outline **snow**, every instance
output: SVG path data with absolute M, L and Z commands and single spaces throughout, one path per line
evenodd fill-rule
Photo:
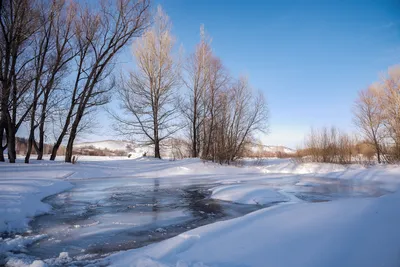
M 108 258 L 113 266 L 127 266 L 132 263 L 148 258 L 162 263 L 166 266 L 175 266 L 180 262 L 192 267 L 196 264 L 203 264 L 207 266 L 354 266 L 398 266 L 398 253 L 400 246 L 400 233 L 398 226 L 400 219 L 400 213 L 398 206 L 400 199 L 399 193 L 374 199 L 351 199 L 312 204 L 304 203 L 277 206 L 260 210 L 240 218 L 208 225 L 192 230 L 163 242 L 135 250 L 119 253 Z
M 15 258 L 7 262 L 7 266 L 14 267 L 47 267 L 48 265 L 42 261 L 40 260 L 35 260 L 30 264 L 26 262 L 29 262 L 29 260 L 25 260 L 20 258 Z
M 239 185 L 220 186 L 212 189 L 212 193 L 211 198 L 216 199 L 238 203 L 245 204 L 256 204 L 263 205 L 276 202 L 281 202 L 290 200 L 286 196 L 276 191 L 261 185 L 243 185 L 239 184 Z
M 276 164 L 271 164 L 266 166 L 260 167 L 264 173 L 281 173 L 304 174 L 325 174 L 329 173 L 331 174 L 337 172 L 343 172 L 350 168 L 343 165 L 326 163 L 305 163 L 299 164 L 290 159 L 286 159 L 280 160 L 275 160 Z M 363 168 L 357 165 L 358 169 Z
M 25 250 L 26 246 L 27 246 L 41 239 L 46 238 L 46 235 L 42 235 L 28 236 L 25 237 L 23 236 L 18 235 L 13 238 L 0 238 L 0 254 L 3 253 L 10 251 L 21 251 Z
M 57 171 L 48 170 L 44 172 L 37 168 L 25 168 L 25 166 L 8 166 L 2 164 L 0 168 L 2 175 L 0 179 L 0 232 L 19 232 L 25 230 L 28 226 L 29 218 L 42 214 L 51 210 L 51 207 L 40 201 L 45 197 L 67 189 L 72 186 L 69 182 L 64 181 L 60 179 L 70 174 L 69 170 Z
M 378 181 L 385 187 L 396 192 L 375 198 L 353 198 L 321 203 L 308 203 L 300 201 L 292 201 L 254 212 L 243 217 L 203 226 L 162 242 L 138 249 L 119 253 L 106 258 L 106 262 L 114 266 L 241 266 L 354 266 L 399 266 L 398 252 L 400 248 L 400 211 L 398 207 L 400 200 L 399 184 L 400 180 L 400 166 L 377 166 L 370 168 L 355 166 L 346 167 L 332 164 L 298 164 L 288 161 L 260 168 L 261 173 L 290 173 L 298 175 L 324 176 L 330 179 L 350 179 L 368 181 Z M 248 204 L 255 204 L 252 199 L 257 198 L 262 201 L 285 200 L 279 194 L 284 193 L 266 189 L 260 185 L 255 186 L 239 184 L 215 187 L 211 197 Z M 308 186 L 313 186 L 310 178 Z M 260 181 L 271 179 L 264 177 Z M 282 167 L 287 165 L 288 171 Z
M 120 157 L 93 157 L 81 156 L 75 165 L 58 162 L 34 161 L 28 165 L 21 163 L 14 164 L 0 163 L 0 232 L 6 231 L 23 233 L 29 230 L 28 222 L 33 216 L 51 211 L 51 207 L 41 201 L 45 197 L 67 189 L 73 185 L 69 182 L 79 179 L 109 178 L 109 182 L 113 184 L 113 178 L 122 177 L 132 180 L 130 186 L 140 182 L 134 178 L 167 178 L 177 183 L 193 179 L 208 180 L 219 185 L 211 189 L 211 198 L 251 205 L 266 205 L 278 202 L 280 203 L 235 219 L 214 223 L 191 230 L 169 239 L 142 248 L 120 252 L 107 257 L 99 263 L 115 266 L 181 267 L 192 266 L 226 267 L 253 266 L 316 266 L 399 266 L 400 236 L 400 190 L 400 166 L 382 165 L 367 168 L 359 165 L 344 166 L 333 164 L 307 163 L 300 164 L 286 159 L 269 159 L 259 166 L 247 166 L 240 168 L 232 166 L 222 166 L 193 159 L 171 161 L 146 158 L 128 159 Z M 314 188 L 322 184 L 330 185 L 340 181 L 357 184 L 367 182 L 380 189 L 386 190 L 384 195 L 377 197 L 340 198 L 329 202 L 313 203 L 299 200 L 294 194 L 297 187 Z M 11 255 L 12 251 L 24 252 L 28 246 L 44 236 L 18 236 L 0 239 L 0 253 L 9 255 L 7 265 L 12 266 L 45 266 L 62 265 L 72 260 L 67 253 L 55 258 L 41 261 L 21 254 Z M 108 217 L 104 223 L 115 224 L 117 228 L 133 222 L 121 214 Z M 82 232 L 89 234 L 102 228 L 96 224 L 78 225 Z M 183 216 L 179 213 L 166 214 L 165 221 Z M 135 225 L 140 226 L 147 213 L 141 218 L 135 218 Z M 161 233 L 165 230 L 160 224 L 155 231 Z

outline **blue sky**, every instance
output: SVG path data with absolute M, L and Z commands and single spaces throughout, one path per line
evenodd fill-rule
M 177 39 L 177 44 L 182 44 L 186 53 L 191 53 L 199 39 L 199 27 L 203 23 L 207 32 L 212 38 L 212 46 L 216 55 L 220 57 L 233 76 L 247 75 L 253 87 L 264 92 L 268 100 L 271 116 L 270 121 L 271 133 L 263 139 L 264 143 L 274 145 L 285 145 L 294 148 L 302 142 L 304 134 L 312 127 L 335 125 L 344 130 L 353 131 L 352 106 L 359 90 L 363 89 L 379 78 L 379 74 L 390 66 L 400 63 L 400 1 L 284 1 L 158 0 L 153 5 L 161 4 L 173 23 L 173 32 Z M 124 56 L 125 62 L 131 62 L 127 52 Z M 105 139 L 98 135 L 95 139 Z

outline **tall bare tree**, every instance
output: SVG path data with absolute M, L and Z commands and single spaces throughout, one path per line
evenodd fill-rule
M 121 103 L 121 107 L 130 117 L 113 115 L 119 123 L 119 130 L 124 134 L 135 134 L 145 139 L 147 143 L 154 145 L 154 156 L 161 159 L 160 148 L 160 144 L 174 133 L 180 128 L 177 122 L 177 91 L 180 77 L 178 64 L 173 55 L 174 39 L 171 33 L 171 24 L 167 16 L 160 7 L 158 7 L 153 27 L 142 36 L 133 46 L 133 54 L 135 58 L 137 66 L 136 70 L 130 73 L 128 78 L 122 80 L 119 92 L 119 99 Z
M 48 107 L 50 99 L 54 92 L 56 87 L 67 69 L 67 64 L 73 57 L 72 50 L 69 42 L 72 36 L 72 27 L 73 15 L 76 11 L 73 3 L 66 7 L 64 0 L 52 0 L 51 2 L 47 1 L 43 1 L 38 4 L 40 28 L 35 36 L 34 48 L 34 75 L 32 104 L 30 116 L 30 129 L 25 162 L 28 163 L 34 146 L 38 154 L 38 160 L 42 159 L 44 142 L 44 126 L 47 114 L 49 110 Z M 35 131 L 39 126 L 39 146 L 35 141 Z M 39 106 L 41 106 L 41 114 L 39 114 Z M 36 115 L 40 115 L 38 119 Z
M 32 68 L 32 62 L 36 59 L 32 50 L 33 44 L 33 37 L 39 28 L 39 23 L 37 5 L 35 1 L 25 0 L 4 0 L 0 2 L 0 73 L 1 95 L 1 116 L 0 131 L 3 135 L 4 129 L 7 136 L 8 155 L 10 163 L 14 163 L 16 159 L 16 153 L 15 149 L 16 141 L 16 134 L 20 126 L 30 111 L 32 104 L 25 102 L 28 92 L 34 79 Z M 2 150 L 0 160 L 4 160 Z
M 219 104 L 218 102 L 220 93 L 228 87 L 230 82 L 230 78 L 227 73 L 220 59 L 219 59 L 214 56 L 209 60 L 209 73 L 207 77 L 206 97 L 206 110 L 207 118 L 203 122 L 203 146 L 202 157 L 207 159 L 208 158 L 215 159 L 211 156 L 215 153 L 211 153 L 211 151 L 215 141 L 216 120 L 216 117 L 219 111 Z
M 72 40 L 74 36 L 73 25 L 75 20 L 76 6 L 75 2 L 71 2 L 67 5 L 64 0 L 53 1 L 55 13 L 50 22 L 53 24 L 52 29 L 52 45 L 51 50 L 47 59 L 47 72 L 42 78 L 41 87 L 42 95 L 39 102 L 40 113 L 38 117 L 38 123 L 34 126 L 37 126 L 39 130 L 38 138 L 39 137 L 38 143 L 33 143 L 37 152 L 37 159 L 42 161 L 44 150 L 44 145 L 46 124 L 49 118 L 64 98 L 64 92 L 60 91 L 60 87 L 67 73 L 70 68 L 70 64 L 76 55 L 77 51 L 72 48 Z
M 245 141 L 253 134 L 258 131 L 267 132 L 268 128 L 268 108 L 263 95 L 260 91 L 255 96 L 252 92 L 252 90 L 246 78 L 241 78 L 234 84 L 230 90 L 231 99 L 230 100 L 231 110 L 230 114 L 228 131 L 229 161 L 234 160 L 238 154 L 244 147 Z
M 109 79 L 115 57 L 124 46 L 135 37 L 141 36 L 143 32 L 148 26 L 149 18 L 148 8 L 149 10 L 149 0 L 119 0 L 117 1 L 102 1 L 99 9 L 86 7 L 78 9 L 78 19 L 75 24 L 75 46 L 78 51 L 75 60 L 76 66 L 74 84 L 71 94 L 67 115 L 61 132 L 54 145 L 51 157 L 52 161 L 56 157 L 58 149 L 67 133 L 69 136 L 66 149 L 65 162 L 71 162 L 74 142 L 80 127 L 80 124 L 84 116 L 93 108 L 108 103 L 110 98 L 108 93 L 112 88 L 114 84 L 113 79 Z
M 385 115 L 385 120 L 384 122 L 387 130 L 388 138 L 390 141 L 389 146 L 391 149 L 391 161 L 400 161 L 400 67 L 396 66 L 389 69 L 388 74 L 383 79 L 381 84 L 384 89 L 383 104 L 383 108 Z
M 242 78 L 232 84 L 226 90 L 222 90 L 218 93 L 216 102 L 214 131 L 212 142 L 214 145 L 211 150 L 211 154 L 208 157 L 221 163 L 230 163 L 242 155 L 244 150 L 245 146 L 257 132 L 268 132 L 268 107 L 263 95 L 260 91 L 255 95 L 246 78 Z
M 354 121 L 356 125 L 362 132 L 365 138 L 374 146 L 377 157 L 379 163 L 381 163 L 382 151 L 382 143 L 385 137 L 384 126 L 384 113 L 382 103 L 383 91 L 376 86 L 372 86 L 365 91 L 361 91 L 355 105 L 354 115 L 355 115 Z
M 203 26 L 201 26 L 200 31 L 201 38 L 200 42 L 197 46 L 195 51 L 187 60 L 184 66 L 185 72 L 183 79 L 185 85 L 187 89 L 187 93 L 182 101 L 181 107 L 182 112 L 188 123 L 191 142 L 191 157 L 198 157 L 200 153 L 201 143 L 201 133 L 204 120 L 206 116 L 208 95 L 207 94 L 207 89 L 210 73 L 210 65 L 212 56 L 210 44 L 205 35 Z

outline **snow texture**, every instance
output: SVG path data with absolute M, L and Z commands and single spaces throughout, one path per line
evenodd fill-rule
M 242 204 L 256 204 L 263 205 L 278 202 L 288 201 L 289 199 L 284 195 L 275 190 L 269 189 L 264 186 L 260 185 L 244 185 L 238 184 L 235 185 L 220 186 L 212 189 L 212 193 L 211 197 L 214 199 L 224 200 Z
M 340 165 L 308 163 L 298 164 L 288 160 L 269 159 L 261 166 L 250 166 L 242 168 L 205 163 L 195 159 L 171 161 L 142 158 L 130 160 L 120 158 L 90 157 L 81 157 L 76 165 L 44 161 L 27 165 L 20 163 L 13 165 L 0 163 L 0 231 L 23 232 L 28 230 L 28 222 L 33 216 L 50 211 L 50 207 L 40 201 L 45 197 L 64 190 L 72 186 L 69 182 L 75 179 L 109 178 L 111 182 L 114 177 L 141 178 L 174 178 L 178 180 L 193 179 L 206 179 L 222 185 L 212 189 L 212 198 L 247 204 L 268 204 L 274 202 L 281 202 L 280 204 L 262 209 L 239 218 L 211 224 L 194 229 L 167 240 L 137 249 L 116 253 L 104 259 L 100 264 L 109 264 L 113 266 L 184 267 L 198 267 L 291 266 L 324 267 L 337 266 L 399 266 L 400 236 L 400 192 L 398 191 L 400 179 L 400 166 L 376 166 L 368 168 L 356 165 L 344 167 Z M 341 180 L 346 181 L 371 181 L 391 193 L 378 197 L 341 199 L 328 202 L 316 203 L 300 201 L 293 195 L 294 186 L 281 186 L 283 181 L 289 181 L 306 186 L 313 187 L 317 178 L 329 181 Z M 19 255 L 9 258 L 7 264 L 11 266 L 49 266 L 65 264 L 71 260 L 66 253 L 55 259 L 40 261 Z M 26 238 L 18 235 L 15 239 L 0 239 L 0 253 L 11 253 L 16 250 L 22 252 L 24 248 L 42 236 Z

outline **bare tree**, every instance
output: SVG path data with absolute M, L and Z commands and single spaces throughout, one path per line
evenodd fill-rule
M 305 141 L 305 149 L 299 151 L 300 160 L 303 160 L 303 157 L 308 156 L 312 162 L 338 163 L 343 164 L 350 164 L 354 156 L 354 152 L 356 149 L 356 140 L 349 135 L 340 131 L 338 128 L 334 127 L 329 128 L 325 127 L 318 129 L 311 129 L 310 133 L 306 136 Z
M 203 25 L 200 29 L 201 37 L 201 42 L 197 45 L 196 50 L 187 60 L 185 66 L 184 64 L 185 74 L 183 80 L 187 89 L 187 93 L 184 98 L 181 105 L 182 114 L 183 114 L 188 123 L 191 142 L 191 157 L 198 157 L 200 153 L 201 135 L 202 126 L 207 114 L 207 89 L 210 73 L 211 47 L 205 35 Z
M 38 143 L 34 142 L 35 148 L 37 152 L 37 159 L 42 161 L 44 150 L 45 128 L 48 121 L 48 117 L 54 114 L 55 110 L 64 98 L 64 91 L 60 91 L 59 87 L 64 79 L 65 75 L 70 68 L 70 64 L 76 55 L 76 50 L 73 50 L 71 41 L 74 35 L 73 27 L 73 23 L 75 19 L 76 5 L 73 1 L 68 5 L 66 5 L 64 0 L 53 1 L 55 12 L 54 17 L 51 17 L 52 29 L 52 34 L 53 34 L 51 51 L 47 59 L 47 71 L 42 80 L 41 85 L 42 95 L 39 102 L 40 112 L 37 125 L 39 130 L 39 139 Z
M 230 102 L 231 106 L 230 123 L 228 129 L 228 140 L 230 151 L 229 160 L 233 161 L 244 147 L 246 139 L 252 134 L 257 131 L 261 131 L 266 132 L 268 128 L 268 108 L 261 92 L 260 92 L 254 96 L 246 78 L 241 78 L 231 89 L 231 98 Z
M 66 7 L 64 0 L 54 0 L 50 3 L 44 0 L 39 6 L 39 10 L 40 14 L 39 19 L 40 27 L 35 36 L 34 47 L 34 70 L 33 93 L 30 120 L 30 131 L 28 141 L 25 163 L 29 163 L 31 153 L 34 146 L 38 154 L 38 160 L 42 159 L 44 142 L 44 126 L 47 114 L 49 111 L 49 105 L 50 97 L 54 95 L 55 88 L 59 83 L 67 68 L 67 64 L 73 57 L 69 43 L 72 35 L 71 26 L 72 28 L 73 15 L 76 11 L 73 3 Z M 35 141 L 35 131 L 39 126 L 39 146 Z M 39 106 L 41 106 L 41 113 L 39 118 L 37 118 Z
M 389 153 L 391 156 L 390 161 L 400 161 L 400 67 L 396 66 L 389 69 L 388 74 L 383 80 L 382 84 L 384 92 L 383 101 L 383 108 L 385 115 L 385 124 L 387 132 L 387 138 L 390 140 L 388 145 L 390 150 Z
M 0 138 L 1 142 L 0 147 L 0 162 L 4 162 L 5 161 L 4 156 L 4 152 L 7 147 L 7 135 L 5 135 L 6 125 L 6 120 L 3 116 L 4 113 L 0 110 Z
M 384 113 L 382 107 L 382 101 L 383 91 L 376 86 L 372 86 L 365 91 L 361 91 L 355 105 L 354 115 L 355 115 L 354 121 L 356 125 L 362 132 L 365 138 L 374 146 L 377 157 L 379 163 L 381 163 L 382 149 L 382 143 L 385 137 L 384 134 Z
M 61 132 L 54 145 L 51 157 L 53 161 L 57 154 L 58 149 L 66 135 L 69 135 L 66 151 L 65 162 L 72 162 L 73 144 L 79 130 L 81 121 L 93 108 L 108 103 L 110 98 L 108 94 L 114 85 L 113 79 L 109 79 L 112 69 L 113 60 L 119 51 L 131 40 L 135 37 L 141 36 L 143 32 L 147 27 L 149 18 L 148 14 L 149 4 L 148 0 L 120 0 L 116 1 L 103 1 L 98 9 L 85 7 L 78 10 L 78 19 L 75 24 L 75 45 L 78 54 L 75 59 L 76 67 L 74 83 L 71 94 L 67 115 Z
M 219 96 L 224 89 L 229 85 L 230 79 L 220 59 L 219 59 L 214 56 L 209 60 L 209 74 L 207 77 L 207 88 L 206 94 L 207 98 L 206 107 L 206 113 L 208 117 L 203 121 L 203 145 L 202 158 L 209 159 L 214 159 L 214 153 L 210 153 L 213 147 L 215 138 L 216 122 L 216 117 L 219 111 L 219 104 L 218 102 Z
M 219 92 L 216 103 L 218 107 L 215 116 L 214 137 L 212 141 L 213 145 L 211 158 L 221 163 L 230 163 L 242 155 L 244 151 L 246 143 L 250 142 L 253 135 L 258 132 L 268 132 L 268 108 L 262 93 L 254 94 L 246 79 L 242 78 L 232 84 L 227 90 Z
M 16 152 L 15 148 L 16 142 L 16 134 L 20 126 L 32 108 L 32 103 L 25 102 L 28 92 L 34 79 L 32 72 L 32 62 L 36 59 L 32 50 L 33 37 L 39 28 L 37 7 L 35 1 L 25 0 L 5 0 L 0 2 L 0 72 L 1 94 L 1 118 L 0 131 L 2 135 L 5 129 L 7 137 L 8 155 L 10 163 L 14 163 L 16 159 Z M 0 160 L 4 160 L 2 155 Z
M 173 55 L 174 38 L 171 34 L 171 25 L 167 16 L 159 6 L 155 18 L 154 26 L 141 37 L 133 46 L 133 52 L 137 65 L 137 69 L 129 74 L 128 78 L 122 79 L 119 94 L 119 99 L 121 103 L 121 107 L 130 117 L 113 115 L 118 122 L 121 134 L 134 134 L 145 139 L 147 143 L 154 145 L 154 156 L 161 159 L 160 148 L 160 143 L 167 139 L 173 134 L 181 128 L 177 120 L 177 89 L 179 85 L 179 67 L 176 60 Z

